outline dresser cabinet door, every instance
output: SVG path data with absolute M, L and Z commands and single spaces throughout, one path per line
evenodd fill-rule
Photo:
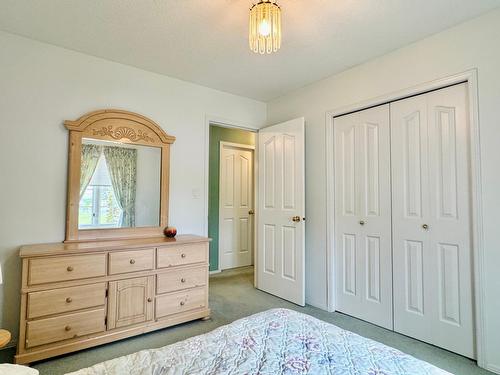
M 109 282 L 108 312 L 107 327 L 108 330 L 145 322 L 153 319 L 154 282 L 154 276 L 149 276 Z

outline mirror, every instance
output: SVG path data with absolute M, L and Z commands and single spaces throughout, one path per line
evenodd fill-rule
M 127 111 L 112 109 L 91 112 L 75 120 L 68 120 L 63 123 L 69 132 L 68 175 L 68 186 L 65 242 L 78 242 L 146 237 L 163 236 L 163 230 L 168 224 L 170 146 L 174 143 L 175 137 L 169 135 L 155 122 L 139 114 Z
M 161 170 L 161 148 L 84 138 L 82 139 L 81 156 L 80 197 L 78 219 L 78 226 L 79 230 L 90 229 L 132 228 L 137 227 L 151 227 L 160 225 L 160 192 Z

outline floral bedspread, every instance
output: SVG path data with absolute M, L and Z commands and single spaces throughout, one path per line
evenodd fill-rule
M 133 354 L 107 361 L 73 373 L 70 375 L 120 375 L 124 374 L 143 375 L 174 375 L 243 374 L 248 375 L 309 374 L 356 375 L 442 375 L 449 373 L 397 350 L 304 314 L 285 309 L 273 309 L 238 320 L 208 333 L 157 349 L 144 350 Z

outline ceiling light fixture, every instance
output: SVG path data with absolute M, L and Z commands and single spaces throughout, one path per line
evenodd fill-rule
M 253 52 L 262 54 L 276 52 L 281 47 L 281 9 L 274 0 L 262 0 L 258 3 L 253 5 L 250 10 L 249 25 L 249 44 L 250 48 Z

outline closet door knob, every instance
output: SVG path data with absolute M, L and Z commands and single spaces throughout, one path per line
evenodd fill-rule
M 148 298 L 147 299 L 148 302 L 152 302 L 152 298 L 150 297 Z
M 360 222 L 359 220 L 359 224 L 363 226 L 364 224 L 365 226 L 365 221 L 361 220 Z
M 75 269 L 71 266 L 68 266 L 67 269 L 68 272 L 70 272 L 74 270 Z
M 300 222 L 301 220 L 300 216 L 294 216 L 293 218 L 292 216 L 292 221 L 295 222 Z
M 182 253 L 181 256 L 181 258 L 185 258 L 186 256 L 186 254 Z
M 424 230 L 428 230 L 429 228 L 430 227 L 426 224 L 423 224 L 422 227 Z
M 185 278 L 181 278 L 180 282 L 181 280 L 181 283 L 185 283 L 186 281 L 186 279 Z
M 130 264 L 135 264 L 136 261 L 134 259 L 130 259 Z
M 67 303 L 71 303 L 72 302 L 72 298 L 71 297 L 67 297 L 66 300 Z
M 65 327 L 65 331 L 70 331 L 71 329 L 72 328 L 68 325 L 66 326 Z
M 181 301 L 180 304 L 182 306 L 186 305 L 185 304 L 185 301 Z

